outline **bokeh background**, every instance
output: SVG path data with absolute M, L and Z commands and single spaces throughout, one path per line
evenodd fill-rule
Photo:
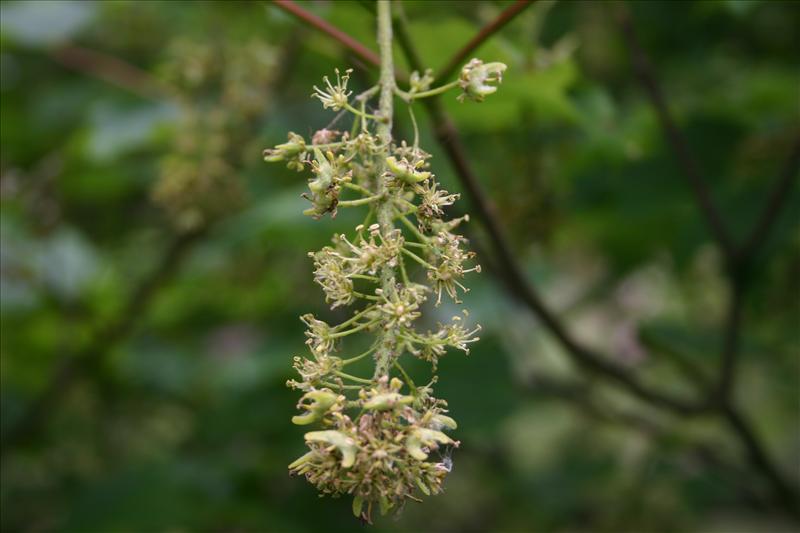
M 347 500 L 319 499 L 312 486 L 287 474 L 286 465 L 303 452 L 303 429 L 290 424 L 298 394 L 286 388 L 292 356 L 303 352 L 302 313 L 330 317 L 306 254 L 361 220 L 346 210 L 334 220 L 303 217 L 305 176 L 261 160 L 262 149 L 284 141 L 289 130 L 308 136 L 334 118 L 310 97 L 311 87 L 335 68 L 353 67 L 356 91 L 374 84 L 376 71 L 335 42 L 266 2 L 79 2 L 65 1 L 4 1 L 0 9 L 0 86 L 2 126 L 0 243 L 2 430 L 2 530 L 10 532 L 238 532 L 351 531 L 359 528 Z M 633 70 L 610 3 L 539 1 L 482 46 L 476 56 L 510 65 L 502 87 L 482 105 L 459 105 L 452 93 L 443 99 L 522 269 L 576 337 L 652 383 L 684 396 L 718 374 L 722 325 L 730 296 L 724 263 Z M 470 279 L 466 304 L 485 329 L 469 357 L 452 353 L 441 361 L 439 391 L 460 423 L 456 436 L 462 441 L 443 495 L 407 506 L 401 518 L 379 518 L 374 531 L 797 531 L 729 427 L 712 417 L 685 417 L 648 406 L 601 377 L 579 370 L 530 311 L 511 296 L 492 268 Z M 796 2 L 636 2 L 627 6 L 674 114 L 726 223 L 739 242 L 759 216 L 797 136 L 800 8 Z M 784 477 L 796 485 L 799 471 L 800 199 L 795 185 L 760 252 L 744 302 L 740 365 L 734 396 Z M 414 43 L 426 64 L 437 70 L 509 2 L 403 2 Z M 375 50 L 373 15 L 368 2 L 300 2 Z M 434 154 L 434 170 L 449 191 L 464 191 L 420 107 L 422 146 Z M 483 263 L 492 266 L 492 245 L 475 216 L 469 233 Z M 397 135 L 410 136 L 408 116 L 398 113 Z M 454 311 L 445 306 L 426 315 L 431 322 Z M 411 370 L 422 381 L 430 370 L 419 364 Z

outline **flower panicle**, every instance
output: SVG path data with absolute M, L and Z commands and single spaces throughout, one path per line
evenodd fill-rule
M 309 171 L 308 192 L 303 195 L 313 205 L 304 212 L 315 218 L 344 208 L 361 207 L 367 214 L 351 233 L 334 235 L 331 244 L 309 254 L 313 264 L 313 279 L 321 288 L 330 309 L 346 308 L 347 318 L 335 325 L 310 314 L 305 314 L 307 356 L 295 356 L 293 366 L 299 376 L 286 384 L 302 393 L 292 423 L 312 429 L 304 435 L 308 451 L 289 465 L 290 473 L 303 476 L 323 494 L 351 496 L 354 515 L 369 521 L 373 511 L 399 511 L 407 500 L 437 494 L 453 466 L 448 453 L 460 444 L 451 435 L 458 423 L 448 415 L 447 402 L 434 396 L 438 360 L 452 349 L 469 353 L 481 326 L 467 326 L 460 315 L 431 331 L 423 329 L 432 304 L 439 306 L 444 295 L 460 305 L 459 293 L 466 293 L 465 275 L 481 271 L 465 238 L 454 231 L 470 217 L 448 218 L 447 211 L 460 197 L 441 188 L 428 164 L 431 156 L 415 143 L 395 144 L 378 135 L 381 118 L 366 112 L 368 100 L 378 91 L 368 90 L 352 100 L 362 111 L 351 106 L 350 72 L 336 72 L 335 83 L 325 76 L 324 88 L 314 87 L 314 95 L 328 109 L 352 113 L 354 123 L 347 134 L 325 128 L 318 130 L 308 144 L 303 137 L 290 132 L 288 141 L 264 152 L 267 162 L 285 162 L 290 169 Z M 496 91 L 506 65 L 473 60 L 464 67 L 457 85 L 463 90 L 462 98 L 480 101 Z M 430 362 L 434 377 L 426 385 L 417 385 L 401 364 L 405 354 Z M 423 97 L 433 92 L 431 71 L 412 76 L 412 92 Z M 358 370 L 374 359 L 375 369 L 371 378 Z

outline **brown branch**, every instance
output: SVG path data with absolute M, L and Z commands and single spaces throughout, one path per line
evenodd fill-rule
M 631 15 L 624 5 L 620 5 L 616 13 L 621 32 L 630 52 L 634 70 L 655 109 L 663 130 L 694 191 L 699 206 L 711 230 L 727 259 L 727 271 L 731 293 L 723 339 L 720 373 L 717 387 L 709 392 L 717 414 L 725 420 L 740 440 L 747 452 L 750 464 L 769 482 L 777 499 L 788 512 L 796 517 L 800 516 L 796 490 L 780 473 L 769 457 L 763 445 L 741 412 L 733 406 L 731 398 L 734 389 L 742 324 L 743 301 L 747 280 L 747 269 L 759 247 L 766 239 L 768 233 L 777 218 L 794 182 L 800 156 L 800 141 L 795 144 L 784 171 L 765 208 L 744 246 L 738 250 L 722 222 L 686 143 L 671 117 L 665 98 L 649 60 L 637 37 Z
M 740 262 L 747 263 L 753 261 L 760 247 L 764 244 L 773 225 L 788 202 L 793 185 L 797 182 L 798 172 L 800 165 L 800 135 L 794 139 L 791 152 L 774 188 L 760 216 L 757 220 L 749 236 L 741 247 L 738 256 Z
M 729 401 L 734 390 L 741 332 L 744 294 L 744 283 L 741 277 L 732 273 L 735 277 L 730 284 L 730 292 L 727 315 L 723 337 L 721 364 L 717 390 L 712 392 L 716 397 L 717 403 L 725 403 Z
M 157 291 L 176 272 L 189 249 L 201 237 L 202 232 L 180 234 L 173 240 L 158 264 L 148 277 L 144 279 L 134 291 L 122 310 L 115 318 L 100 328 L 89 345 L 77 353 L 65 357 L 60 363 L 47 385 L 31 402 L 27 409 L 5 435 L 0 446 L 0 454 L 4 455 L 9 450 L 28 441 L 38 433 L 51 411 L 57 407 L 58 403 L 69 391 L 86 368 L 96 363 L 112 350 L 118 343 L 126 337 Z
M 764 448 L 760 438 L 756 434 L 750 423 L 746 419 L 738 410 L 729 405 L 722 408 L 724 419 L 739 438 L 746 451 L 748 460 L 754 469 L 762 473 L 769 483 L 781 507 L 796 519 L 800 518 L 800 509 L 797 490 L 784 478 L 777 467 L 772 461 Z
M 652 389 L 640 382 L 631 372 L 578 343 L 565 328 L 561 322 L 547 306 L 536 290 L 529 282 L 518 265 L 507 239 L 499 224 L 495 206 L 489 199 L 467 160 L 466 153 L 454 125 L 445 112 L 438 98 L 428 98 L 422 101 L 431 117 L 437 139 L 449 158 L 473 206 L 489 235 L 498 265 L 501 279 L 512 296 L 519 299 L 532 311 L 559 342 L 573 361 L 583 368 L 601 375 L 617 383 L 636 396 L 654 405 L 683 414 L 694 414 L 704 411 L 704 406 Z M 422 65 L 407 33 L 405 26 L 402 22 L 396 25 L 396 37 L 412 68 L 420 70 Z
M 506 9 L 495 19 L 484 27 L 465 45 L 450 59 L 437 75 L 437 79 L 445 81 L 451 77 L 471 54 L 493 35 L 499 31 L 515 18 L 519 14 L 537 0 L 517 0 L 513 4 Z
M 66 67 L 100 79 L 149 99 L 156 99 L 168 92 L 168 88 L 159 82 L 147 72 L 116 57 L 94 50 L 89 49 L 73 44 L 64 44 L 51 50 L 50 54 L 52 58 Z
M 735 246 L 716 208 L 706 184 L 700 174 L 698 165 L 691 153 L 685 140 L 672 118 L 666 99 L 651 65 L 637 37 L 630 14 L 623 4 L 615 13 L 630 54 L 633 68 L 646 93 L 655 111 L 666 138 L 693 191 L 702 213 L 710 230 L 729 262 L 733 262 L 735 255 Z
M 633 411 L 623 410 L 599 403 L 589 384 L 572 380 L 568 380 L 536 373 L 522 385 L 525 392 L 547 399 L 556 399 L 570 404 L 593 421 L 618 426 L 628 430 L 635 430 L 656 441 L 673 443 L 676 435 L 670 432 L 669 427 L 660 424 L 643 414 Z M 719 452 L 719 447 L 710 442 L 694 442 L 689 448 L 689 453 L 694 455 L 708 466 L 721 473 L 729 473 L 725 482 L 738 487 L 742 495 L 749 503 L 761 508 L 765 507 L 764 497 L 754 490 L 747 470 L 725 459 Z
M 307 11 L 290 0 L 273 0 L 273 4 L 299 19 L 305 23 L 325 33 L 363 59 L 374 66 L 380 66 L 380 60 L 379 55 L 356 40 L 346 33 L 332 25 L 323 19 Z
M 537 373 L 529 377 L 522 385 L 525 392 L 552 398 L 556 398 L 571 404 L 592 418 L 600 421 L 615 423 L 630 429 L 635 429 L 647 435 L 662 435 L 666 432 L 661 426 L 637 413 L 611 409 L 610 406 L 600 405 L 595 398 L 590 384 Z
M 496 255 L 501 279 L 512 296 L 526 304 L 560 343 L 570 357 L 581 367 L 599 374 L 617 383 L 636 396 L 654 405 L 682 414 L 697 414 L 705 411 L 706 405 L 679 398 L 650 388 L 639 381 L 631 372 L 583 346 L 573 339 L 557 317 L 551 312 L 537 292 L 528 282 L 515 260 L 509 244 L 500 226 L 494 205 L 489 201 L 478 180 L 467 161 L 464 148 L 456 130 L 436 97 L 422 100 L 434 123 L 436 137 L 450 159 L 475 208 L 489 235 Z M 314 26 L 344 44 L 353 52 L 371 63 L 377 64 L 363 51 L 364 47 L 349 37 L 341 39 L 343 32 L 324 21 L 320 24 L 312 21 L 320 20 L 289 0 L 282 0 L 274 4 L 285 9 L 303 21 Z M 413 69 L 422 71 L 423 67 L 411 43 L 403 21 L 399 19 L 396 28 L 396 37 L 407 56 Z
M 456 130 L 436 98 L 422 100 L 436 125 L 436 136 L 450 158 L 477 211 L 492 239 L 502 280 L 513 296 L 521 298 L 559 341 L 576 363 L 585 368 L 616 382 L 630 392 L 653 405 L 687 415 L 707 413 L 710 406 L 705 403 L 691 403 L 647 388 L 625 369 L 614 364 L 578 344 L 549 310 L 517 266 L 497 219 L 494 206 L 488 201 L 477 179 L 468 164 Z M 726 404 L 717 406 L 715 412 L 725 418 L 748 452 L 749 462 L 769 480 L 779 500 L 791 514 L 797 514 L 795 490 L 782 477 L 767 455 L 755 434 L 740 413 Z M 712 231 L 729 258 L 733 258 L 733 247 L 689 155 L 687 150 L 664 105 L 660 109 L 665 112 L 659 116 L 667 119 L 668 137 L 681 155 L 684 166 L 689 162 L 689 177 Z M 422 71 L 422 64 L 408 37 L 403 21 L 399 20 L 395 28 L 397 38 L 412 67 Z M 653 85 L 660 102 L 664 103 L 657 85 Z M 302 8 L 292 5 L 296 11 L 303 12 Z M 303 20 L 308 20 L 308 16 L 297 16 Z M 355 54 L 359 55 L 357 48 L 351 48 Z M 336 38 L 335 33 L 325 32 Z M 655 81 L 650 76 L 647 81 Z M 282 1 L 286 5 L 292 2 Z

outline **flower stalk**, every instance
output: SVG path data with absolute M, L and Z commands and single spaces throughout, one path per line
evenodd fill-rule
M 310 142 L 291 132 L 288 141 L 264 152 L 267 162 L 284 162 L 292 170 L 310 169 L 308 200 L 313 204 L 305 213 L 313 217 L 335 216 L 339 207 L 365 208 L 369 211 L 352 236 L 334 235 L 331 245 L 309 255 L 314 261 L 314 279 L 322 288 L 331 307 L 356 307 L 349 318 L 334 326 L 310 314 L 304 316 L 309 356 L 294 358 L 294 367 L 301 379 L 288 381 L 288 385 L 303 392 L 295 424 L 319 424 L 323 429 L 306 433 L 305 440 L 310 451 L 289 466 L 292 473 L 304 476 L 324 494 L 353 496 L 353 513 L 369 522 L 373 508 L 399 511 L 408 499 L 417 500 L 418 491 L 425 495 L 438 494 L 451 464 L 440 461 L 436 449 L 458 447 L 458 442 L 442 432 L 456 429 L 455 421 L 447 415 L 447 403 L 433 395 L 436 364 L 449 348 L 468 352 L 480 327 L 464 328 L 460 315 L 428 332 L 418 329 L 429 298 L 438 306 L 444 293 L 459 305 L 457 290 L 468 291 L 461 281 L 466 273 L 480 271 L 478 266 L 465 267 L 475 255 L 466 249 L 467 239 L 451 232 L 468 217 L 446 221 L 444 209 L 459 197 L 438 188 L 428 163 L 430 155 L 420 149 L 416 126 L 413 145 L 392 139 L 395 96 L 410 105 L 413 99 L 459 88 L 484 96 L 493 93 L 488 84 L 499 79 L 496 64 L 482 72 L 473 60 L 475 83 L 467 88 L 460 80 L 432 90 L 433 73 L 412 74 L 410 91 L 401 91 L 396 84 L 392 54 L 391 2 L 377 1 L 377 34 L 381 63 L 379 83 L 351 99 L 353 91 L 348 88 L 350 70 L 336 71 L 335 83 L 325 76 L 323 89 L 315 87 L 314 95 L 326 109 L 352 115 L 352 125 L 346 133 L 324 129 L 316 132 Z M 404 355 L 430 362 L 434 374 L 426 385 L 417 385 L 399 362 Z M 362 364 L 370 356 L 375 364 L 369 378 L 342 371 L 346 365 Z M 367 350 L 346 358 L 339 357 L 368 336 L 372 339 Z M 377 109 L 367 106 L 378 95 Z M 342 198 L 355 193 L 357 198 Z
M 377 5 L 377 31 L 379 51 L 381 61 L 379 87 L 380 91 L 379 111 L 382 120 L 378 124 L 376 132 L 381 145 L 388 149 L 392 140 L 393 110 L 393 100 L 395 85 L 392 45 L 391 7 L 389 0 L 378 0 Z M 387 333 L 378 349 L 374 374 L 375 379 L 388 374 L 396 342 L 393 333 Z M 394 231 L 393 217 L 394 213 L 388 198 L 379 206 L 377 218 L 381 233 L 384 237 Z M 391 295 L 394 291 L 394 269 L 388 264 L 382 268 L 380 276 L 381 284 L 384 294 Z M 378 167 L 378 193 L 386 195 L 386 180 L 382 177 L 385 163 Z

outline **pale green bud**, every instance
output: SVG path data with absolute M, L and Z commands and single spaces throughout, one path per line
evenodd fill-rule
M 297 425 L 307 425 L 323 418 L 331 406 L 336 403 L 338 396 L 331 391 L 311 391 L 305 394 L 301 399 L 301 405 L 307 410 L 306 414 L 294 416 L 291 422 Z M 302 402 L 307 400 L 311 402 L 308 404 L 303 404 Z
M 431 174 L 430 172 L 422 171 L 417 170 L 415 167 L 402 160 L 398 161 L 395 157 L 391 156 L 385 159 L 386 164 L 392 174 L 397 178 L 407 183 L 412 184 L 421 182 L 430 178 Z M 420 162 L 419 164 L 424 164 L 424 162 Z
M 396 392 L 389 392 L 376 395 L 366 402 L 364 404 L 364 408 L 367 409 L 381 411 L 386 411 L 398 406 L 410 405 L 415 399 L 411 396 L 402 395 Z
M 342 432 L 331 430 L 308 432 L 304 437 L 307 442 L 319 442 L 331 445 L 338 449 L 342 456 L 341 466 L 345 468 L 349 468 L 355 463 L 355 459 L 358 448 L 355 441 Z
M 421 461 L 427 459 L 428 454 L 422 450 L 422 446 L 429 447 L 435 447 L 439 444 L 454 444 L 453 440 L 442 432 L 425 428 L 417 428 L 406 438 L 406 450 L 410 456 Z
M 490 84 L 495 82 L 499 83 L 502 82 L 502 75 L 508 66 L 499 62 L 484 63 L 478 59 L 473 59 L 463 67 L 460 75 L 459 84 L 464 92 L 458 98 L 459 101 L 463 102 L 465 98 L 478 102 L 484 101 L 485 97 L 497 91 L 497 87 Z

